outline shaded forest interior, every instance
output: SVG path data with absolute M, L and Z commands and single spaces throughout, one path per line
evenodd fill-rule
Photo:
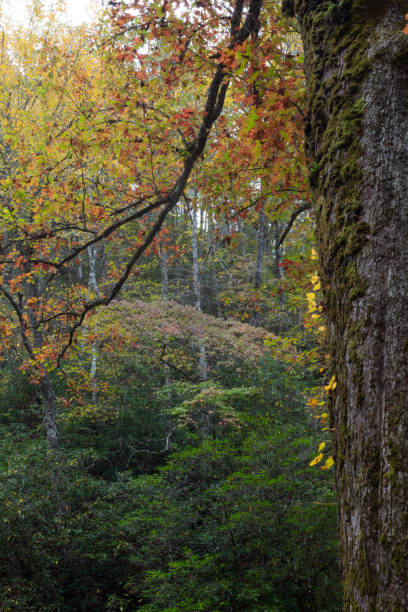
M 342 606 L 334 486 L 326 396 L 336 385 L 327 373 L 328 360 L 302 132 L 304 93 L 301 45 L 291 22 L 281 17 L 278 2 L 261 15 L 255 1 L 247 3 L 199 3 L 190 16 L 148 1 L 127 14 L 116 2 L 95 29 L 65 27 L 37 7 L 29 29 L 16 28 L 3 35 L 0 93 L 0 324 L 1 330 L 0 399 L 0 609 L 47 612 L 122 610 L 193 612 L 338 612 Z
M 244 224 L 233 245 L 216 247 L 207 258 L 211 236 L 204 221 L 198 230 L 199 281 L 202 312 L 196 308 L 191 215 L 180 207 L 169 222 L 175 225 L 181 255 L 169 257 L 164 271 L 163 258 L 152 255 L 123 295 L 98 320 L 98 341 L 92 328 L 83 333 L 77 355 L 52 378 L 60 398 L 58 459 L 48 456 L 43 431 L 43 411 L 37 387 L 28 382 L 11 353 L 1 369 L 2 523 L 1 586 L 4 609 L 43 610 L 340 610 L 340 596 L 335 503 L 332 473 L 308 466 L 321 440 L 326 436 L 313 417 L 317 406 L 306 406 L 320 380 L 314 334 L 304 328 L 304 291 L 286 272 L 277 276 L 272 241 L 265 252 L 261 287 L 254 291 L 258 243 L 257 218 Z M 95 258 L 84 256 L 82 275 L 98 279 L 103 272 L 103 252 Z M 302 255 L 294 236 L 284 249 L 294 260 Z M 257 328 L 245 322 L 257 315 Z M 205 350 L 205 378 L 202 371 L 203 346 Z M 267 222 L 267 234 L 270 238 L 274 226 Z

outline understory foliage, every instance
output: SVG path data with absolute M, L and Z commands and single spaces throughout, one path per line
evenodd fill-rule
M 4 33 L 0 69 L 0 333 L 0 608 L 5 611 L 69 612 L 82 611 L 337 612 L 341 605 L 333 476 L 330 470 L 309 467 L 327 429 L 324 407 L 325 346 L 301 134 L 303 91 L 299 38 L 273 2 L 263 11 L 259 2 L 110 2 L 110 11 L 88 29 L 63 26 L 36 1 L 30 29 L 9 27 Z
M 129 397 L 119 405 L 120 414 L 112 421 L 95 412 L 63 420 L 62 432 L 65 448 L 56 461 L 49 453 L 31 425 L 16 421 L 16 414 L 6 415 L 11 396 L 2 398 L 1 491 L 0 589 L 3 609 L 38 610 L 225 610 L 338 610 L 340 605 L 335 519 L 336 513 L 331 474 L 307 467 L 316 447 L 316 436 L 305 414 L 301 390 L 311 382 L 299 372 L 287 373 L 276 361 L 266 358 L 256 372 L 249 369 L 222 388 L 211 381 L 197 384 L 182 382 L 171 385 L 176 407 L 171 411 L 177 423 L 171 451 L 165 451 L 168 416 L 160 394 L 153 398 L 154 372 L 150 368 L 130 374 Z M 210 433 L 205 435 L 193 400 L 200 401 L 207 390 L 212 390 L 205 409 L 216 415 Z M 255 387 L 245 387 L 249 378 Z
M 336 525 L 336 510 L 331 472 L 308 467 L 322 436 L 305 404 L 318 380 L 313 336 L 300 324 L 306 308 L 288 310 L 285 336 L 242 322 L 238 308 L 235 320 L 202 313 L 185 304 L 162 300 L 158 294 L 160 265 L 153 257 L 145 266 L 152 283 L 150 303 L 131 297 L 147 282 L 141 270 L 139 285 L 101 314 L 84 333 L 76 355 L 53 381 L 59 397 L 60 451 L 49 454 L 43 437 L 41 396 L 11 356 L 1 369 L 0 420 L 1 427 L 0 580 L 1 604 L 5 610 L 67 611 L 72 610 L 227 611 L 254 610 L 280 612 L 302 610 L 335 612 L 341 608 Z M 199 342 L 206 343 L 207 380 L 199 379 Z M 96 390 L 89 372 L 98 328 Z M 179 287 L 179 295 L 188 294 L 191 278 L 186 269 Z M 254 260 L 254 249 L 248 240 L 248 261 Z M 274 312 L 264 311 L 264 323 L 274 319 Z M 218 256 L 228 256 L 229 247 L 218 247 Z M 203 282 L 203 294 L 211 289 Z M 289 302 L 278 294 L 275 300 Z

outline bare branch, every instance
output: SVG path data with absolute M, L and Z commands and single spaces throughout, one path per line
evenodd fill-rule
M 282 244 L 292 227 L 295 221 L 300 214 L 306 211 L 311 209 L 311 204 L 306 202 L 293 212 L 285 228 L 275 246 L 276 251 Z

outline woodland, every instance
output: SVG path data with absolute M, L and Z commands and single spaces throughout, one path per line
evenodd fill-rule
M 275 0 L 109 0 L 93 23 L 75 26 L 63 22 L 64 2 L 56 2 L 50 12 L 40 0 L 30 1 L 30 20 L 19 26 L 1 17 L 0 86 L 0 584 L 1 611 L 292 612 L 402 612 L 408 608 L 407 411 L 402 410 L 408 396 L 406 297 L 408 290 L 407 141 L 401 127 L 408 118 L 408 39 L 403 2 L 391 2 L 389 8 L 360 0 L 279 2 Z

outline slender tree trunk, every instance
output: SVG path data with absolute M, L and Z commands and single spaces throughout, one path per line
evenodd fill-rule
M 45 402 L 45 417 L 44 419 L 45 423 L 48 448 L 54 450 L 58 449 L 58 441 L 56 417 L 56 396 L 51 382 L 47 374 L 40 379 L 40 386 Z
M 239 225 L 240 239 L 241 255 L 245 260 L 247 256 L 246 251 L 246 239 L 244 229 L 244 222 L 242 218 L 239 218 Z
M 198 242 L 197 219 L 197 213 L 193 208 L 191 209 L 192 227 L 192 242 L 193 274 L 193 290 L 195 306 L 201 313 L 201 297 L 200 284 L 198 260 Z M 199 350 L 199 363 L 198 370 L 200 379 L 204 381 L 207 379 L 207 362 L 205 346 L 203 342 L 199 342 L 198 346 Z
M 100 292 L 96 274 L 96 260 L 98 253 L 99 249 L 97 245 L 92 245 L 87 248 L 89 263 L 89 277 L 88 286 L 89 290 L 93 290 L 99 298 L 100 296 Z
M 257 292 L 261 287 L 264 263 L 264 258 L 266 249 L 267 233 L 267 222 L 263 205 L 259 212 L 258 220 L 257 241 L 257 256 L 254 283 L 254 288 Z M 257 326 L 259 325 L 260 313 L 255 309 L 251 321 L 252 325 Z
M 273 331 L 279 336 L 285 328 L 284 319 L 283 315 L 285 310 L 284 305 L 284 295 L 282 291 L 283 269 L 280 265 L 281 259 L 281 246 L 279 242 L 281 235 L 282 228 L 278 221 L 273 222 L 273 253 L 274 275 L 276 279 L 277 289 L 277 302 L 279 306 L 276 312 L 276 314 Z M 303 315 L 301 314 L 300 326 L 302 325 Z
M 220 292 L 219 284 L 216 267 L 216 253 L 215 230 L 213 217 L 209 211 L 207 214 L 207 230 L 208 252 L 208 257 L 211 263 L 210 280 L 210 292 L 211 302 L 215 304 L 215 313 L 213 312 L 218 318 L 222 317 L 222 310 L 219 296 Z
M 199 342 L 199 375 L 201 380 L 203 381 L 207 380 L 207 359 L 205 346 L 203 342 Z
M 91 366 L 90 371 L 92 390 L 92 401 L 95 405 L 97 401 L 97 375 L 98 353 L 98 349 L 96 341 L 93 341 L 91 349 Z
M 89 272 L 88 290 L 93 290 L 98 297 L 100 297 L 100 292 L 96 274 L 96 260 L 99 249 L 97 245 L 88 246 Z M 96 378 L 98 359 L 99 355 L 97 342 L 93 341 L 91 349 L 91 364 L 90 373 L 92 389 L 92 398 L 93 404 L 96 404 L 97 398 L 97 378 Z
M 57 420 L 57 406 L 56 397 L 52 382 L 47 372 L 41 374 L 39 381 L 39 385 L 44 401 L 44 423 L 46 431 L 47 445 L 50 450 L 57 450 L 59 445 L 58 439 Z M 37 320 L 33 312 L 29 311 L 29 318 L 31 327 L 33 331 L 33 343 L 31 347 L 28 338 L 25 342 L 25 346 L 29 355 L 34 359 L 35 351 L 40 350 L 43 345 L 43 333 L 38 329 Z M 35 282 L 30 287 L 26 289 L 27 293 L 31 290 L 32 296 L 37 298 L 44 293 L 44 282 L 42 278 L 38 277 Z
M 167 251 L 164 245 L 159 248 L 159 254 L 161 269 L 162 293 L 162 298 L 167 301 L 168 298 L 169 283 L 168 274 L 168 264 Z
M 78 258 L 78 278 L 80 282 L 82 282 L 83 274 L 83 272 L 82 259 L 80 255 Z
M 264 207 L 262 207 L 259 212 L 258 222 L 257 239 L 257 255 L 255 275 L 254 282 L 254 287 L 256 290 L 260 289 L 262 281 L 263 268 L 264 258 L 266 247 L 267 232 L 266 219 Z
M 334 373 L 337 383 L 330 400 L 339 505 L 340 536 L 344 570 L 345 610 L 356 612 L 402 612 L 408 610 L 408 164 L 408 38 L 402 33 L 407 1 L 346 0 L 337 3 L 314 0 L 298 0 L 284 3 L 298 18 L 304 44 L 308 100 L 306 123 L 307 151 L 311 162 L 310 173 L 316 207 L 317 230 Z
M 173 290 L 177 296 L 183 295 L 185 286 L 181 281 L 182 274 L 181 270 L 182 268 L 180 255 L 175 257 L 173 271 L 173 280 L 172 282 Z M 173 231 L 175 236 L 179 235 L 180 228 L 185 222 L 185 215 L 183 210 L 182 205 L 178 204 L 175 209 L 173 219 Z M 183 283 L 184 281 L 184 275 L 183 276 Z
M 169 284 L 168 275 L 168 264 L 167 251 L 165 246 L 159 246 L 159 254 L 161 269 L 162 293 L 162 299 L 167 301 L 168 297 Z M 170 367 L 165 363 L 163 364 L 164 380 L 164 384 L 166 391 L 166 406 L 167 410 L 170 410 L 172 406 L 172 399 L 170 387 L 171 380 L 170 377 Z M 170 415 L 168 418 L 168 431 L 166 439 L 166 450 L 171 450 L 172 446 L 172 420 Z
M 280 237 L 281 229 L 279 224 L 276 220 L 273 225 L 273 235 L 274 243 L 273 250 L 274 272 L 275 277 L 279 280 L 282 280 L 283 274 L 282 267 L 280 266 L 281 258 L 281 250 L 280 246 L 277 246 Z
M 192 230 L 192 262 L 193 284 L 193 288 L 194 304 L 197 310 L 201 311 L 201 302 L 200 281 L 199 276 L 198 253 L 198 242 L 197 219 L 197 214 L 195 210 L 191 208 Z

